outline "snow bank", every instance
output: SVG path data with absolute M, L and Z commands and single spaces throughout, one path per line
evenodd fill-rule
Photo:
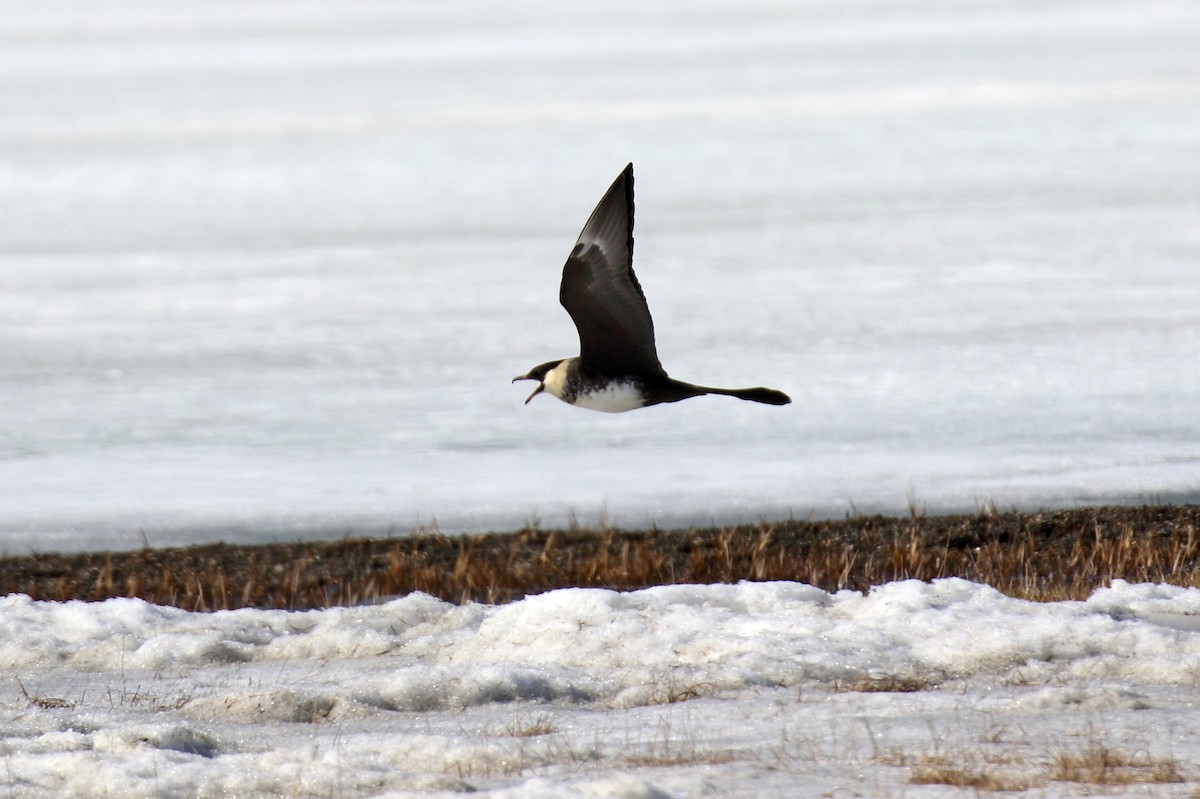
M 795 582 L 661 587 L 628 593 L 594 589 L 558 590 L 503 606 L 453 605 L 419 593 L 378 606 L 299 612 L 247 610 L 195 613 L 124 598 L 98 603 L 42 603 L 17 595 L 4 599 L 0 616 L 0 666 L 11 669 L 37 668 L 49 663 L 76 670 L 178 670 L 230 664 L 311 660 L 326 663 L 386 657 L 388 673 L 348 693 L 334 688 L 328 698 L 382 708 L 424 710 L 520 700 L 599 702 L 623 706 L 654 703 L 671 684 L 734 692 L 756 686 L 782 686 L 880 679 L 918 679 L 927 684 L 995 677 L 1018 667 L 1067 674 L 1105 674 L 1147 682 L 1188 682 L 1194 677 L 1189 658 L 1200 656 L 1200 638 L 1161 623 L 1162 617 L 1200 618 L 1200 591 L 1162 586 L 1134 586 L 1119 582 L 1081 603 L 1038 604 L 1008 598 L 987 587 L 955 578 L 926 583 L 910 581 L 888 584 L 864 594 L 846 591 L 830 594 Z
M 501 606 L 453 605 L 419 594 L 373 606 L 300 612 L 249 610 L 198 614 L 124 598 L 97 603 L 46 603 L 16 594 L 0 600 L 0 661 L 8 687 L 0 708 L 0 746 L 9 765 L 8 784 L 22 796 L 87 795 L 91 784 L 103 784 L 108 796 L 272 795 L 279 793 L 405 796 L 409 790 L 487 789 L 496 797 L 571 795 L 662 797 L 692 785 L 705 761 L 729 762 L 732 775 L 779 748 L 778 736 L 813 736 L 847 712 L 911 745 L 913 712 L 978 731 L 960 718 L 963 707 L 1029 724 L 1028 714 L 1116 714 L 1138 710 L 1145 724 L 1193 690 L 1200 661 L 1200 634 L 1186 625 L 1200 615 L 1200 590 L 1116 582 L 1084 602 L 1034 603 L 1010 599 L 985 586 L 950 579 L 892 583 L 867 592 L 827 593 L 795 582 L 667 586 L 629 593 L 562 589 Z M 671 769 L 645 780 L 638 763 Z

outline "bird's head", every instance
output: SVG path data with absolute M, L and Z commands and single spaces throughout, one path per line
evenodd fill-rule
M 562 363 L 564 359 L 560 359 L 541 364 L 535 367 L 525 374 L 512 378 L 514 383 L 520 380 L 538 380 L 538 385 L 525 401 L 526 405 L 538 394 L 546 389 L 546 385 L 545 381 L 547 374 L 553 370 Z

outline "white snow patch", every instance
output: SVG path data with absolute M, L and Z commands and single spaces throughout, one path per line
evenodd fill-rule
M 1022 762 L 1030 779 L 1044 779 L 1046 751 L 1097 744 L 1200 763 L 1200 720 L 1191 705 L 1200 670 L 1200 635 L 1139 618 L 1136 609 L 1185 614 L 1197 610 L 1196 591 L 1116 582 L 1083 602 L 1033 603 L 1008 598 L 985 586 L 952 579 L 887 584 L 871 591 L 828 593 L 800 584 L 680 585 L 626 593 L 563 589 L 502 606 L 456 606 L 417 594 L 377 606 L 304 612 L 258 611 L 192 613 L 121 598 L 98 603 L 46 603 L 15 595 L 0 600 L 0 746 L 6 765 L 0 784 L 30 797 L 86 792 L 82 769 L 109 795 L 269 795 L 298 790 L 361 796 L 405 796 L 416 790 L 453 792 L 471 788 L 490 796 L 591 795 L 670 796 L 705 785 L 723 795 L 790 797 L 797 779 L 821 786 L 900 790 L 908 773 L 879 752 L 995 752 L 997 762 Z

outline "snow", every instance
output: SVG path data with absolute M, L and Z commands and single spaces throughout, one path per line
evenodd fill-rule
M 475 0 L 448 9 L 412 2 L 188 4 L 20 1 L 6 5 L 0 70 L 0 551 L 74 550 L 380 534 L 431 526 L 450 532 L 602 520 L 633 528 L 884 511 L 1060 507 L 1099 502 L 1194 501 L 1200 494 L 1200 280 L 1200 62 L 1195 58 L 1200 12 L 1190 1 L 913 3 L 560 4 L 514 7 Z M 655 316 L 662 361 L 677 378 L 711 385 L 780 387 L 795 399 L 784 409 L 713 397 L 609 418 L 536 398 L 508 381 L 534 364 L 577 354 L 575 330 L 556 300 L 560 266 L 593 205 L 627 160 L 637 167 L 637 270 Z
M 1200 653 L 1200 590 L 1116 582 L 1084 602 L 1034 603 L 1008 598 L 985 586 L 948 578 L 929 584 L 910 581 L 836 595 L 794 583 L 659 587 L 626 594 L 602 590 L 559 590 L 503 606 L 453 605 L 419 594 L 372 606 L 300 612 L 253 610 L 195 613 L 122 598 L 99 603 L 45 603 L 16 594 L 0 600 L 0 749 L 5 765 L 0 782 L 13 796 L 452 796 L 471 789 L 486 797 L 592 796 L 619 797 L 745 796 L 846 795 L 941 795 L 945 788 L 909 783 L 923 757 L 981 764 L 1052 796 L 1074 795 L 1093 786 L 1050 779 L 1056 756 L 1102 747 L 1127 757 L 1174 764 L 1183 779 L 1200 781 L 1200 721 L 1195 690 Z M 1176 795 L 1185 786 L 1142 780 L 1137 795 Z

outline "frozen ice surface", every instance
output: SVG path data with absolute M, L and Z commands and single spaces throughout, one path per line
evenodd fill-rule
M 533 519 L 662 526 L 924 507 L 930 511 L 1198 498 L 1200 486 L 1200 8 L 1190 0 L 1069 2 L 637 4 L 220 3 L 19 1 L 5 5 L 0 76 L 0 551 L 68 550 L 383 533 L 434 524 L 447 531 L 515 528 Z M 577 352 L 574 328 L 556 300 L 560 266 L 594 202 L 629 159 L 638 169 L 637 269 L 657 322 L 660 356 L 675 377 L 715 385 L 775 385 L 795 398 L 782 410 L 712 397 L 613 417 L 573 409 L 508 383 L 535 363 Z
M 1117 582 L 1084 602 L 1034 603 L 1010 599 L 983 585 L 951 580 L 890 583 L 869 593 L 829 593 L 794 583 L 662 587 L 624 594 L 601 590 L 559 590 L 504 606 L 452 605 L 418 593 L 377 606 L 301 612 L 252 610 L 194 613 L 123 598 L 99 603 L 42 603 L 16 594 L 0 600 L 0 788 L 15 796 L 201 797 L 232 796 L 453 797 L 469 790 L 486 797 L 646 797 L 942 796 L 947 784 L 921 784 L 930 768 L 1027 788 L 1038 796 L 1072 796 L 1119 787 L 1119 795 L 1188 796 L 1200 779 L 1200 714 L 1196 708 L 1200 631 L 1169 622 L 1200 619 L 1200 590 Z M 1070 777 L 1062 763 L 1105 752 L 1107 775 Z

